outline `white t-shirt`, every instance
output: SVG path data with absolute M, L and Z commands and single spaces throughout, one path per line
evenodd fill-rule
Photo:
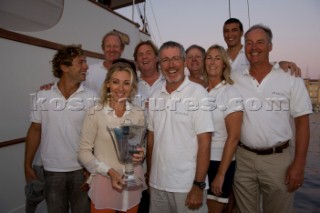
M 288 72 L 284 72 L 279 66 L 277 62 L 269 74 L 264 78 L 260 84 L 249 74 L 249 70 L 247 69 L 241 72 L 232 72 L 231 77 L 235 82 L 235 86 L 243 98 L 245 112 L 243 118 L 243 124 L 241 130 L 241 137 L 240 141 L 244 144 L 252 148 L 268 148 L 276 145 L 281 142 L 287 141 L 293 137 L 292 129 L 289 121 L 293 118 L 312 113 L 312 105 L 306 88 L 302 79 L 292 76 Z
M 108 70 L 104 67 L 103 62 L 103 61 L 98 63 L 90 65 L 88 70 L 86 79 L 84 83 L 85 86 L 96 92 L 100 95 L 102 86 L 108 72 Z
M 225 118 L 231 113 L 239 111 L 243 111 L 242 98 L 240 94 L 233 85 L 227 84 L 223 81 L 214 88 L 209 91 L 209 95 L 215 99 L 216 108 L 213 112 L 214 116 L 214 123 L 215 131 L 212 137 L 211 150 L 211 160 L 217 161 L 221 161 L 224 147 L 226 141 L 228 136 L 227 130 L 225 122 Z
M 81 85 L 76 92 L 67 99 L 63 96 L 55 83 L 50 90 L 39 91 L 34 99 L 34 100 L 31 112 L 31 122 L 41 123 L 41 143 L 40 150 L 42 162 L 45 170 L 56 172 L 65 172 L 74 171 L 82 168 L 82 166 L 79 162 L 77 156 L 77 152 L 79 144 L 83 119 L 87 109 L 95 103 L 93 99 L 98 97 L 95 92 Z
M 150 186 L 157 189 L 172 192 L 180 192 L 185 193 L 190 191 L 195 177 L 198 146 L 197 134 L 214 131 L 213 118 L 212 110 L 205 110 L 209 96 L 207 91 L 200 85 L 192 82 L 186 76 L 184 82 L 174 91 L 170 94 L 167 92 L 164 83 L 161 89 L 156 91 L 149 100 L 148 121 L 148 129 L 154 132 L 154 143 L 152 157 L 150 179 Z

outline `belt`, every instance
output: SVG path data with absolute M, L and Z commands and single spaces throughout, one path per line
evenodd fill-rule
M 249 147 L 245 145 L 239 141 L 238 146 L 239 146 L 247 150 L 255 153 L 259 155 L 268 155 L 276 153 L 282 153 L 284 149 L 288 148 L 289 146 L 289 140 L 278 146 L 273 147 L 264 149 L 254 149 Z

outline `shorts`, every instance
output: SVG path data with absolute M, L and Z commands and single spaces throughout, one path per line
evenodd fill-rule
M 211 200 L 215 200 L 222 203 L 228 203 L 228 199 L 232 191 L 233 177 L 234 179 L 235 170 L 235 166 L 236 162 L 234 161 L 231 162 L 226 172 L 224 182 L 222 188 L 222 194 L 219 196 L 214 195 L 211 190 L 211 184 L 213 180 L 216 175 L 221 161 L 210 161 L 210 163 L 208 173 L 209 185 L 208 194 L 207 198 Z

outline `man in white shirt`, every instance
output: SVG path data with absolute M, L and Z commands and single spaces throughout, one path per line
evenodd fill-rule
M 134 55 L 134 59 L 136 63 L 138 71 L 138 93 L 135 99 L 135 104 L 143 108 L 147 118 L 147 113 L 149 98 L 154 91 L 161 88 L 165 80 L 161 73 L 159 72 L 158 67 L 158 49 L 152 41 L 148 40 L 146 41 L 140 41 L 135 48 Z M 139 213 L 145 213 L 149 212 L 150 198 L 149 191 L 145 190 L 142 195 L 141 201 L 139 205 Z M 146 173 L 146 162 L 144 162 L 143 166 Z M 148 183 L 148 178 L 146 175 L 146 180 Z
M 148 100 L 151 94 L 162 86 L 165 80 L 161 73 L 159 72 L 158 67 L 158 49 L 151 40 L 146 40 L 148 41 L 143 41 L 137 44 L 135 48 L 134 55 L 134 59 L 136 63 L 138 71 L 138 92 L 135 104 L 147 110 Z
M 230 19 L 226 20 L 223 26 L 223 36 L 225 41 L 227 45 L 227 52 L 232 69 L 230 70 L 234 72 L 241 71 L 249 66 L 249 63 L 246 57 L 245 52 L 243 45 L 241 41 L 244 32 L 243 29 L 243 25 L 240 20 L 239 20 L 235 18 L 228 18 Z M 286 71 L 290 69 L 292 73 L 297 76 L 301 76 L 301 71 L 299 67 L 294 63 L 285 61 L 280 61 L 279 63 L 280 67 Z
M 307 152 L 309 141 L 309 122 L 308 115 L 313 112 L 309 96 L 301 78 L 297 78 L 285 72 L 276 64 L 273 65 L 269 60 L 269 54 L 272 49 L 272 33 L 270 29 L 262 25 L 254 25 L 245 33 L 245 54 L 250 64 L 249 68 L 243 70 L 238 72 L 233 72 L 231 77 L 235 82 L 235 86 L 243 97 L 245 109 L 244 114 L 240 140 L 236 155 L 237 165 L 234 180 L 234 191 L 237 207 L 237 212 L 243 213 L 260 212 L 260 198 L 262 198 L 262 211 L 267 213 L 270 212 L 293 212 L 293 205 L 294 191 L 298 189 L 303 183 Z M 295 151 L 292 159 L 289 146 L 294 134 L 290 124 L 292 118 L 295 123 Z
M 213 125 L 213 112 L 206 108 L 209 97 L 208 93 L 201 85 L 191 82 L 184 74 L 185 59 L 186 57 L 184 49 L 181 44 L 171 41 L 163 44 L 159 51 L 159 61 L 162 73 L 166 80 L 162 87 L 156 91 L 151 97 L 149 101 L 148 120 L 148 135 L 147 158 L 151 199 L 150 212 L 155 213 L 166 213 L 207 212 L 206 199 L 207 179 L 206 175 L 210 160 L 210 155 L 211 135 L 214 130 Z
M 105 60 L 101 62 L 94 64 L 90 65 L 87 73 L 88 75 L 85 84 L 87 87 L 95 91 L 99 94 L 102 87 L 102 85 L 106 77 L 106 75 L 114 60 L 119 59 L 121 56 L 125 48 L 125 44 L 123 40 L 119 34 L 113 31 L 112 31 L 110 32 L 109 32 L 103 37 L 101 46 L 104 54 Z
M 88 67 L 84 53 L 80 46 L 70 45 L 58 50 L 52 61 L 53 75 L 60 79 L 50 89 L 37 92 L 33 102 L 31 113 L 31 124 L 29 128 L 26 140 L 25 165 L 25 171 L 26 181 L 30 182 L 38 178 L 32 166 L 32 162 L 36 152 L 40 148 L 40 154 L 44 169 L 45 191 L 45 196 L 47 207 L 49 213 L 64 212 L 69 212 L 69 206 L 72 212 L 81 212 L 86 213 L 90 211 L 89 199 L 86 192 L 83 188 L 85 181 L 83 166 L 78 160 L 77 155 L 83 118 L 87 109 L 94 104 L 98 94 L 81 84 L 86 78 L 86 74 Z

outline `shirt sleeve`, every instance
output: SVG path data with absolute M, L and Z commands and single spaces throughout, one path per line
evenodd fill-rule
M 197 95 L 198 103 L 200 104 L 199 106 L 200 108 L 199 109 L 194 111 L 193 114 L 192 118 L 193 120 L 193 125 L 195 129 L 195 132 L 197 135 L 202 133 L 209 132 L 214 132 L 213 115 L 213 111 L 209 109 L 203 108 L 202 106 L 204 102 L 202 101 L 207 100 L 210 98 L 209 95 L 206 90 L 202 89 L 204 90 L 201 89 Z
M 291 95 L 290 102 L 290 111 L 291 115 L 295 118 L 304 115 L 313 113 L 312 112 L 312 106 L 310 98 L 305 85 L 302 79 L 303 78 L 299 78 L 292 76 L 290 76 L 290 91 Z
M 30 104 L 31 102 L 30 111 L 30 121 L 36 123 L 41 123 L 42 120 L 41 111 L 44 110 L 44 105 L 45 101 L 49 101 L 45 99 L 46 98 L 41 96 L 43 96 L 41 91 L 38 91 L 40 92 L 30 94 L 30 100 L 31 98 Z
M 224 95 L 225 101 L 224 99 L 225 107 L 226 107 L 224 111 L 224 117 L 226 117 L 233 112 L 244 111 L 243 100 L 240 94 L 236 88 L 232 85 L 228 85 L 227 89 L 224 91 L 226 92 Z
M 92 174 L 100 174 L 107 177 L 107 173 L 111 167 L 104 162 L 100 161 L 94 156 L 93 151 L 96 136 L 98 127 L 97 124 L 96 114 L 92 111 L 96 110 L 92 106 L 87 112 L 84 119 L 81 133 L 80 142 L 78 153 L 78 157 L 80 161 L 88 171 Z

